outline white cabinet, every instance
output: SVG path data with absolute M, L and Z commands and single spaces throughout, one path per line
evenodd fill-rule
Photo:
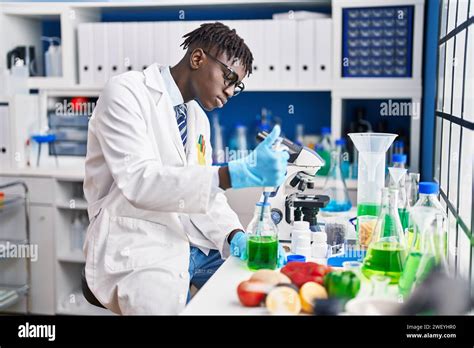
M 54 208 L 51 206 L 44 206 L 31 204 L 30 209 L 30 220 L 31 244 L 37 246 L 37 260 L 31 262 L 32 279 L 31 292 L 31 312 L 35 314 L 55 314 L 54 305 L 55 301 L 54 276 L 55 263 L 54 240 Z

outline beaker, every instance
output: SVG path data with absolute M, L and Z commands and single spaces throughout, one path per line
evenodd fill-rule
M 323 195 L 327 195 L 330 199 L 330 200 L 327 206 L 321 209 L 322 211 L 331 212 L 341 212 L 350 210 L 352 206 L 342 172 L 341 167 L 341 158 L 340 147 L 339 147 L 331 152 L 331 165 L 323 189 Z
M 406 257 L 406 246 L 404 233 L 401 224 L 397 208 L 398 190 L 391 188 L 384 188 L 382 191 L 382 207 L 368 249 L 362 268 L 362 272 L 368 279 L 375 275 L 380 274 L 389 277 L 392 284 L 397 284 L 399 280 Z
M 357 204 L 357 215 L 370 215 L 377 216 L 379 215 L 381 200 L 381 191 L 385 183 L 385 162 L 386 152 L 397 135 L 388 133 L 348 133 L 349 136 L 353 142 L 359 153 L 358 158 L 358 181 Z
M 248 260 L 248 267 L 253 270 L 264 269 L 274 269 L 277 267 L 278 249 L 278 230 L 271 217 L 270 203 L 258 202 L 256 206 L 253 218 L 250 222 L 247 228 L 248 238 L 247 244 Z

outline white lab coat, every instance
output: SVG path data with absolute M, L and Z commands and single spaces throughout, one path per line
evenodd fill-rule
M 112 78 L 106 85 L 100 96 L 89 123 L 88 144 L 85 171 L 84 191 L 88 204 L 90 222 L 84 247 L 86 262 L 85 274 L 90 289 L 101 303 L 113 312 L 121 314 L 177 314 L 185 307 L 189 283 L 189 238 L 181 220 L 185 217 L 219 250 L 224 259 L 229 256 L 229 247 L 225 237 L 233 230 L 242 228 L 237 216 L 229 206 L 223 193 L 212 193 L 211 187 L 213 175 L 209 120 L 196 101 L 188 102 L 187 143 L 184 151 L 171 101 L 164 87 L 158 64 L 153 64 L 142 72 L 128 72 Z M 197 143 L 199 135 L 203 135 L 206 142 L 206 165 L 199 165 L 197 158 Z

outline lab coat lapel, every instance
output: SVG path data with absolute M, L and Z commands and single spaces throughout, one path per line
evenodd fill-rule
M 187 108 L 188 112 L 187 119 L 187 135 L 186 150 L 187 164 L 197 164 L 197 153 L 196 144 L 198 135 L 196 135 L 197 130 L 196 119 L 196 115 L 195 110 L 192 103 L 187 103 Z
M 164 129 L 169 129 L 171 138 L 176 149 L 183 163 L 186 164 L 187 162 L 176 119 L 176 114 L 171 102 L 169 95 L 165 89 L 164 83 L 160 71 L 160 66 L 156 63 L 144 70 L 145 78 L 145 84 L 154 91 L 160 92 L 161 96 L 157 101 L 156 105 L 159 112 L 159 114 L 160 122 Z

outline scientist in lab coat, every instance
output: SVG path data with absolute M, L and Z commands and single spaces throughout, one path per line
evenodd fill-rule
M 212 154 L 209 121 L 202 108 L 208 111 L 225 106 L 226 102 L 244 89 L 243 78 L 251 73 L 253 57 L 248 47 L 235 31 L 220 23 L 205 23 L 185 36 L 182 45 L 186 52 L 181 61 L 172 68 L 154 63 L 142 72 L 132 71 L 110 78 L 101 94 L 89 123 L 84 189 L 90 222 L 84 247 L 86 259 L 85 274 L 88 285 L 95 297 L 108 309 L 119 314 L 175 314 L 180 312 L 188 301 L 190 283 L 200 288 L 230 254 L 245 259 L 247 237 L 237 216 L 229 206 L 223 193 L 224 189 L 280 185 L 285 177 L 288 155 L 286 151 L 274 151 L 271 146 L 281 132 L 278 127 L 251 153 L 222 167 L 212 166 Z M 279 263 L 284 262 L 284 252 L 279 247 Z

